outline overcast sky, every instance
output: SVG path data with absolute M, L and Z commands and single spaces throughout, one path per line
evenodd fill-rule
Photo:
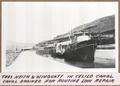
M 114 15 L 118 14 L 117 11 L 117 2 L 2 2 L 2 27 L 4 35 L 3 37 L 6 38 L 7 41 L 13 41 L 25 43 L 37 43 L 44 40 L 48 40 L 51 39 L 57 35 L 59 35 L 65 33 L 69 31 L 77 26 L 90 22 L 94 20 L 102 17 L 111 15 L 116 14 Z

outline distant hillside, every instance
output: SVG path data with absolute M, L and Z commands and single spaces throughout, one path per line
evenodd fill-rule
M 89 23 L 82 25 L 79 26 L 72 29 L 71 32 L 73 33 L 77 33 L 78 34 L 82 31 L 88 31 L 90 33 L 101 33 L 112 32 L 112 34 L 114 34 L 115 26 L 115 15 L 111 15 L 113 16 L 108 16 L 101 18 Z M 68 32 L 68 33 L 56 36 L 54 39 L 58 39 L 63 38 L 69 35 L 70 32 Z
M 102 34 L 102 36 L 107 35 L 105 34 L 114 36 L 112 38 L 106 37 L 108 39 L 106 40 L 107 39 L 97 40 L 99 45 L 99 42 L 101 42 L 101 44 L 110 44 L 115 43 L 115 15 L 110 15 L 112 16 L 107 16 L 93 21 L 89 23 L 82 25 L 79 26 L 74 28 L 70 31 L 67 33 L 59 35 L 55 37 L 54 38 L 53 40 L 49 40 L 42 42 L 39 43 L 35 46 L 45 46 L 49 44 L 53 44 L 55 41 L 59 41 L 57 42 L 68 40 L 69 34 L 69 33 L 73 33 L 79 35 L 83 34 L 81 32 L 87 31 L 88 33 L 92 35 L 95 34 L 93 35 L 98 35 Z
M 17 48 L 21 50 L 22 48 L 31 47 L 32 47 L 36 44 L 32 43 L 23 43 L 12 41 L 7 41 L 6 46 L 6 50 L 15 50 Z

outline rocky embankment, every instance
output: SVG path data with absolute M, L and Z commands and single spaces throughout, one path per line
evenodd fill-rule
M 5 52 L 6 56 L 6 66 L 10 66 L 17 58 L 20 54 L 20 53 L 24 51 L 33 49 L 33 45 L 35 44 L 21 43 L 14 42 L 12 41 L 13 42 L 9 41 L 7 42 L 8 44 L 6 46 L 6 54 Z
M 21 51 L 10 50 L 6 50 L 6 66 L 8 66 L 12 64 L 22 51 L 20 50 Z

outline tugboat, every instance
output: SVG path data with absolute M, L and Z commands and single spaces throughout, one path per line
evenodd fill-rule
M 93 38 L 85 32 L 82 32 L 81 35 L 78 36 L 78 35 L 72 33 L 71 35 L 71 32 L 67 38 L 67 40 L 62 40 L 65 38 L 61 39 L 63 38 L 58 39 L 53 43 L 43 47 L 38 48 L 36 52 L 38 54 L 48 56 L 46 55 L 50 55 L 55 58 L 62 58 L 66 60 L 78 61 L 93 62 L 94 62 L 94 56 L 97 45 L 97 44 Z
M 56 57 L 63 58 L 66 60 L 82 61 L 89 62 L 94 62 L 94 56 L 97 45 L 98 44 L 94 42 L 96 41 L 91 37 L 87 35 L 85 34 L 87 33 L 84 33 L 80 36 L 76 36 L 73 34 L 71 35 L 70 33 L 69 40 L 70 41 L 65 41 L 57 43 L 54 44 L 54 48 L 50 51 L 52 52 L 50 52 L 52 57 Z

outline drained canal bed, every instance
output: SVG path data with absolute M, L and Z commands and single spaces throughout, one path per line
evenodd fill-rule
M 111 49 L 113 50 L 96 50 L 95 56 L 95 60 L 94 63 L 84 62 L 78 62 L 76 61 L 77 62 L 72 61 L 68 61 L 65 63 L 69 63 L 68 64 L 82 68 L 115 68 L 115 50 Z
M 68 71 L 75 70 L 73 71 L 78 71 L 79 69 L 84 68 L 84 69 L 87 68 L 115 68 L 115 50 L 97 50 L 95 54 L 95 59 L 94 63 L 83 62 L 71 61 L 66 61 L 63 59 L 55 58 L 47 56 L 49 57 L 40 56 L 42 55 L 37 55 L 35 51 L 26 51 L 21 53 L 11 65 L 6 68 L 6 71 L 21 72 L 25 72 L 27 71 L 34 72 L 38 71 L 43 72 L 52 71 L 56 72 L 64 70 Z

